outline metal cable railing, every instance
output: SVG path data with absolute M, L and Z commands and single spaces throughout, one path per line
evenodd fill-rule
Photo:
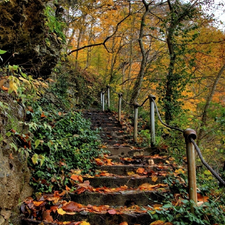
M 170 126 L 163 121 L 160 115 L 157 105 L 155 101 L 156 97 L 152 95 L 150 95 L 145 99 L 141 105 L 137 104 L 138 103 L 131 104 L 122 98 L 123 93 L 118 93 L 114 90 L 108 85 L 107 87 L 108 99 L 108 109 L 110 106 L 110 89 L 116 94 L 118 94 L 119 99 L 118 106 L 118 120 L 121 121 L 121 106 L 122 100 L 128 105 L 134 107 L 134 133 L 133 138 L 134 142 L 137 142 L 137 135 L 138 113 L 138 108 L 143 107 L 145 103 L 149 100 L 150 104 L 150 124 L 151 142 L 151 146 L 155 146 L 155 119 L 154 115 L 155 113 L 155 109 L 160 122 L 166 127 L 183 133 L 186 143 L 187 162 L 188 166 L 188 177 L 189 195 L 189 199 L 196 204 L 191 204 L 191 209 L 194 213 L 194 206 L 196 206 L 197 200 L 197 192 L 196 177 L 195 154 L 195 149 L 204 166 L 206 167 L 219 182 L 225 186 L 225 181 L 206 163 L 199 148 L 194 140 L 197 136 L 195 131 L 189 128 L 185 130 L 175 127 Z M 104 112 L 104 92 L 102 88 L 101 97 L 101 101 L 103 108 Z

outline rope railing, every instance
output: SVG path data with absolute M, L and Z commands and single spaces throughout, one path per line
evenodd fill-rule
M 137 142 L 138 112 L 138 107 L 143 107 L 145 103 L 149 100 L 150 104 L 150 124 L 151 142 L 151 146 L 155 146 L 155 109 L 157 114 L 158 118 L 162 125 L 166 127 L 177 131 L 182 132 L 185 138 L 186 146 L 187 161 L 188 173 L 188 181 L 189 197 L 191 204 L 191 210 L 194 214 L 194 208 L 197 204 L 197 195 L 196 174 L 195 155 L 195 151 L 196 151 L 202 163 L 212 174 L 221 184 L 225 186 L 225 182 L 204 160 L 201 152 L 195 141 L 194 141 L 197 137 L 195 130 L 189 129 L 183 130 L 179 128 L 171 126 L 165 123 L 162 119 L 155 101 L 156 97 L 154 95 L 150 95 L 144 100 L 142 104 L 136 104 L 138 103 L 131 104 L 122 98 L 123 94 L 122 93 L 118 93 L 112 88 L 107 84 L 108 101 L 107 99 L 109 109 L 110 105 L 110 90 L 118 95 L 119 99 L 118 104 L 118 120 L 121 121 L 122 99 L 126 104 L 134 107 L 134 129 L 133 138 L 134 142 Z M 105 92 L 102 88 L 101 95 L 101 101 L 103 112 L 104 110 L 104 96 Z

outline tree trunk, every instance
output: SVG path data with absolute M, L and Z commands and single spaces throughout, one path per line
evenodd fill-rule
M 225 69 L 225 64 L 224 64 L 218 73 L 216 78 L 213 84 L 210 92 L 207 98 L 204 109 L 202 114 L 201 123 L 201 127 L 198 134 L 198 145 L 200 141 L 203 137 L 204 133 L 204 126 L 208 125 L 207 124 L 207 113 L 209 109 L 209 106 L 216 89 L 216 87 Z
M 145 1 L 143 1 L 145 5 L 145 12 L 142 17 L 141 22 L 139 37 L 138 42 L 139 42 L 140 50 L 141 48 L 142 59 L 139 73 L 136 80 L 134 85 L 133 90 L 130 101 L 130 104 L 132 104 L 136 103 L 138 96 L 140 92 L 141 87 L 144 75 L 147 58 L 143 43 L 144 31 L 146 17 L 149 12 L 149 5 L 147 5 Z

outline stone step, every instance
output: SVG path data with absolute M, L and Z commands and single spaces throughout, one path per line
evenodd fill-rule
M 148 165 L 151 166 L 155 164 L 159 164 L 161 163 L 165 164 L 167 160 L 162 157 L 163 158 L 154 158 L 151 156 L 133 156 L 132 158 L 130 157 L 119 157 L 116 155 L 112 155 L 107 157 L 107 158 L 112 160 L 112 162 L 117 163 L 121 163 L 125 165 L 138 165 L 142 164 L 144 166 Z
M 112 146 L 118 144 L 127 144 L 128 145 L 133 143 L 133 139 L 118 140 L 111 138 L 106 138 L 108 139 L 104 138 L 102 140 L 103 144 L 104 143 L 108 145 L 108 146 Z
M 114 176 L 105 176 L 89 178 L 88 179 L 90 182 L 91 186 L 95 188 L 104 186 L 105 187 L 116 188 L 125 185 L 129 187 L 136 188 L 145 183 L 153 184 L 162 183 L 165 178 L 165 176 L 157 176 L 155 181 L 154 179 L 155 177 L 140 176 L 136 175 L 137 176 L 126 176 L 122 177 Z
M 171 170 L 171 167 L 168 166 L 161 163 L 162 164 L 155 164 L 150 166 L 148 165 L 139 164 L 133 165 L 134 164 L 126 165 L 111 165 L 99 166 L 98 169 L 102 171 L 106 171 L 109 173 L 120 175 L 129 175 L 129 173 L 136 173 L 137 169 L 139 168 L 143 168 L 147 171 L 153 171 L 158 172 Z
M 104 188 L 102 192 L 103 193 L 86 191 L 80 194 L 69 194 L 71 200 L 82 204 L 87 205 L 89 204 L 98 206 L 108 204 L 106 205 L 115 206 L 126 206 L 137 205 L 142 206 L 159 203 L 163 201 L 164 199 L 163 193 L 168 192 L 168 188 L 159 188 L 159 189 L 152 191 L 132 190 L 128 190 L 116 192 L 110 192 L 104 193 Z
M 139 224 L 144 225 L 148 225 L 152 222 L 156 220 L 151 218 L 147 210 L 138 210 L 138 212 L 135 212 L 136 210 L 135 206 L 133 206 L 133 210 L 131 209 L 132 210 L 126 212 L 126 207 L 122 207 L 118 208 L 123 212 L 120 213 L 112 214 L 111 215 L 109 210 L 104 212 L 91 212 L 84 211 L 73 213 L 70 212 L 69 214 L 59 215 L 55 212 L 55 218 L 56 216 L 58 221 L 72 221 L 76 222 L 81 221 L 86 221 L 92 225 L 118 225 L 124 222 L 128 222 L 126 223 L 130 225 L 135 225 Z M 39 224 L 50 225 L 56 225 L 56 223 L 54 223 L 39 221 L 31 219 L 23 218 L 22 221 L 23 221 L 22 225 L 35 225 Z
M 117 155 L 126 156 L 130 155 L 128 153 L 130 152 L 131 148 L 130 146 L 125 147 L 121 146 L 110 146 L 105 149 L 107 150 L 113 155 Z
M 107 145 L 109 146 L 105 149 L 107 150 L 113 155 L 119 155 L 125 157 L 125 156 L 128 157 L 128 156 L 133 157 L 133 156 L 138 157 L 145 156 L 149 156 L 155 154 L 153 153 L 158 151 L 158 150 L 154 148 L 135 149 L 132 149 L 131 146 L 113 145 Z M 118 140 L 112 139 L 112 141 L 116 141 Z M 123 141 L 124 143 L 124 138 Z

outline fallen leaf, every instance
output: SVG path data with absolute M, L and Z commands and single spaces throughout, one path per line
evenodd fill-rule
M 42 112 L 41 117 L 42 118 L 46 118 L 47 116 L 43 113 L 45 112 Z
M 9 159 L 14 159 L 13 154 L 12 156 L 12 152 L 11 154 L 10 152 Z
M 44 221 L 49 222 L 53 222 L 53 217 L 50 215 L 51 211 L 52 210 L 47 210 L 45 211 L 44 211 L 42 216 L 43 220 Z
M 1 89 L 5 91 L 9 91 L 7 90 L 10 89 L 2 85 Z
M 175 169 L 175 173 L 180 174 L 184 174 L 185 172 L 185 171 L 181 169 L 177 169 L 176 171 Z
M 127 222 L 123 222 L 118 225 L 128 225 L 128 223 Z
M 75 202 L 69 202 L 69 203 L 63 206 L 62 207 L 63 210 L 67 212 L 80 212 L 84 210 L 84 209 L 83 205 Z
M 43 204 L 44 203 L 46 202 L 44 201 L 33 201 L 33 204 L 37 207 Z
M 83 221 L 79 224 L 82 225 L 89 225 L 91 224 L 85 221 Z
M 144 174 L 146 172 L 145 169 L 140 167 L 140 169 L 139 167 L 136 171 L 136 173 L 140 174 Z
M 151 178 L 153 182 L 156 182 L 158 180 L 158 176 L 154 175 L 153 174 Z
M 154 204 L 153 207 L 155 210 L 160 210 L 162 207 L 162 205 L 160 204 Z
M 100 166 L 104 164 L 104 163 L 101 159 L 97 158 L 95 158 L 95 160 L 96 164 Z
M 164 225 L 166 223 L 164 221 L 158 220 L 153 222 L 149 225 Z
M 128 177 L 129 176 L 131 176 L 135 175 L 135 172 L 131 171 L 129 172 L 127 172 Z
M 57 209 L 57 213 L 60 215 L 65 215 L 66 214 L 66 210 L 65 212 L 62 208 L 58 208 L 60 209 Z
M 70 178 L 75 181 L 80 181 L 78 182 L 83 183 L 83 177 L 80 175 L 72 174 L 72 176 Z
M 197 198 L 199 202 L 208 202 L 209 197 L 207 196 L 203 196 L 199 193 L 197 193 Z
M 108 213 L 111 215 L 117 214 L 117 211 L 113 209 L 109 210 L 108 209 Z
M 70 189 L 66 184 L 66 190 L 69 191 L 70 191 Z
M 149 190 L 152 190 L 159 185 L 152 185 L 148 183 L 145 183 L 139 186 L 140 191 L 141 190 L 147 190 L 145 189 Z

